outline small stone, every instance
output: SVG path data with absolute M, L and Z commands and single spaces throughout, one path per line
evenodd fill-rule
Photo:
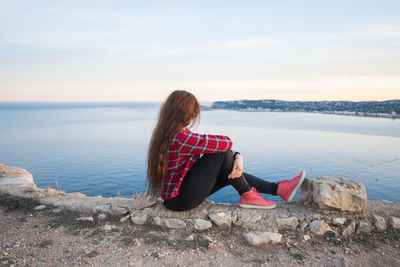
M 129 214 L 124 217 L 120 219 L 120 222 L 124 222 L 128 220 L 130 218 L 130 214 Z
M 134 239 L 133 242 L 133 246 L 137 247 L 141 247 L 141 243 L 138 239 Z
M 120 216 L 118 215 L 123 215 L 129 212 L 128 211 L 126 208 L 116 206 L 112 206 L 109 211 L 110 214 L 113 215 Z
M 340 226 L 344 225 L 347 219 L 345 218 L 335 218 L 332 223 L 334 224 L 332 225 Z
M 215 212 L 208 215 L 213 222 L 220 227 L 225 228 L 230 227 L 232 222 L 231 214 L 230 212 L 224 213 L 226 212 Z
M 206 230 L 212 227 L 212 223 L 210 221 L 201 219 L 193 219 L 194 229 L 197 230 L 201 231 Z
M 382 231 L 386 230 L 387 227 L 385 219 L 381 216 L 377 215 L 373 215 L 373 220 L 374 224 L 378 231 Z
M 243 235 L 248 242 L 252 245 L 258 245 L 272 243 L 280 243 L 282 238 L 282 234 L 278 233 L 267 232 L 251 231 L 253 232 L 243 233 Z
M 141 225 L 145 224 L 147 220 L 148 216 L 147 214 L 144 214 L 140 216 L 131 216 L 131 221 L 136 224 Z
M 309 227 L 311 232 L 318 235 L 322 235 L 329 231 L 333 231 L 332 230 L 328 224 L 325 221 L 321 220 L 316 220 L 312 221 Z
M 135 199 L 134 201 L 133 208 L 137 210 L 139 210 L 153 206 L 153 205 L 158 202 L 150 197 L 148 197 L 144 199 Z
M 393 228 L 400 229 L 400 218 L 391 216 L 390 218 L 389 216 L 389 223 Z
M 153 218 L 153 222 L 155 225 L 162 226 L 164 225 L 164 221 L 159 217 L 157 216 Z
M 100 206 L 96 206 L 92 209 L 92 213 L 107 213 L 110 209 L 110 205 L 98 205 Z
M 194 239 L 194 234 L 192 234 L 190 235 L 184 239 L 187 241 L 193 241 Z
M 231 216 L 231 223 L 234 224 L 238 221 L 238 216 L 235 212 L 235 214 Z
M 309 224 L 305 221 L 303 221 L 300 225 L 300 229 L 303 233 L 304 231 Z
M 276 222 L 278 229 L 296 230 L 294 229 L 296 229 L 299 223 L 298 224 L 298 219 L 295 217 L 291 217 L 287 218 L 278 218 L 276 221 Z
M 305 241 L 307 241 L 311 239 L 312 238 L 308 235 L 304 235 L 303 237 Z
M 76 218 L 76 220 L 81 221 L 90 221 L 90 222 L 94 221 L 93 217 L 91 216 L 87 217 L 82 217 Z
M 114 225 L 111 225 L 105 224 L 104 228 L 106 231 L 110 231 L 118 228 Z
M 243 221 L 246 223 L 256 223 L 262 219 L 261 215 L 255 215 L 253 216 L 252 216 L 248 218 L 247 218 Z
M 104 220 L 106 218 L 106 214 L 102 213 L 100 213 L 99 215 L 98 213 L 98 217 L 100 220 Z
M 164 220 L 163 218 L 164 224 L 167 228 L 172 228 L 177 229 L 182 228 L 186 228 L 186 223 L 180 219 L 178 218 L 165 218 Z
M 354 233 L 355 231 L 356 224 L 354 220 L 342 231 L 342 235 L 344 236 L 348 236 Z
M 359 223 L 357 230 L 357 233 L 370 233 L 372 230 L 372 226 L 370 222 L 366 220 L 361 220 Z
M 46 208 L 46 205 L 39 205 L 35 207 L 34 210 L 37 211 L 42 210 Z

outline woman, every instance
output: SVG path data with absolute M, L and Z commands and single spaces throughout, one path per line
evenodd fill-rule
M 162 196 L 164 207 L 176 211 L 183 211 L 192 209 L 198 206 L 211 194 L 228 185 L 233 186 L 240 195 L 239 206 L 245 208 L 255 208 L 268 209 L 275 208 L 276 204 L 262 197 L 259 192 L 280 196 L 285 201 L 292 201 L 305 177 L 305 171 L 300 172 L 298 176 L 290 180 L 285 180 L 278 183 L 271 183 L 247 173 L 242 172 L 243 168 L 243 159 L 239 152 L 232 151 L 232 142 L 229 137 L 218 135 L 208 135 L 193 133 L 187 128 L 192 126 L 198 121 L 200 114 L 200 106 L 196 98 L 190 92 L 178 90 L 171 93 L 161 108 L 157 124 L 153 132 L 149 148 L 148 158 L 147 181 L 150 193 L 154 196 Z

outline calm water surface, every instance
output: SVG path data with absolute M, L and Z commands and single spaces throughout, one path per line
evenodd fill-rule
M 159 107 L 159 103 L 65 104 L 34 103 L 0 103 L 0 162 L 28 169 L 34 176 L 36 184 L 41 187 L 55 187 L 55 179 L 66 192 L 82 192 L 90 196 L 101 195 L 105 196 L 130 195 L 135 191 L 145 191 L 146 154 L 151 132 L 154 126 Z M 400 178 L 400 120 L 301 113 L 255 112 L 220 111 L 202 111 L 200 125 L 192 131 L 203 133 L 221 134 L 230 136 L 234 142 L 234 150 L 240 151 L 244 158 L 245 170 L 268 180 L 277 181 L 294 177 L 302 169 L 307 170 L 307 177 L 330 176 L 342 176 L 361 181 L 366 185 L 368 198 L 373 200 L 382 199 L 400 202 Z M 238 197 L 233 189 L 226 187 L 209 198 L 219 202 L 237 203 Z M 268 199 L 279 200 L 276 196 Z

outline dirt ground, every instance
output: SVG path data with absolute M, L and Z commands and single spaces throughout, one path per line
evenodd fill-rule
M 242 235 L 243 229 L 237 226 L 226 229 L 214 227 L 204 232 L 190 232 L 186 229 L 173 230 L 151 225 L 139 226 L 128 221 L 121 223 L 118 218 L 107 217 L 104 221 L 94 216 L 94 222 L 78 222 L 75 218 L 92 215 L 79 214 L 66 210 L 60 210 L 55 207 L 49 207 L 40 211 L 33 211 L 37 203 L 30 201 L 9 201 L 0 201 L 0 266 L 73 266 L 78 265 L 95 266 L 265 266 L 295 266 L 299 265 L 314 266 L 400 266 L 400 230 L 390 228 L 385 233 L 373 232 L 369 234 L 357 235 L 347 239 L 329 234 L 322 237 L 311 235 L 311 240 L 304 242 L 301 232 L 284 232 L 283 242 L 279 244 L 255 247 L 248 244 Z M 107 232 L 104 227 L 107 223 L 117 228 Z

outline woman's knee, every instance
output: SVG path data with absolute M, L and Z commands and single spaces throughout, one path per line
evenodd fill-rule
M 204 155 L 200 158 L 207 159 L 211 158 L 215 159 L 219 158 L 223 159 L 227 157 L 233 156 L 232 152 L 227 150 L 227 151 L 222 152 L 218 153 L 212 153 L 202 154 Z
M 222 162 L 228 165 L 233 165 L 233 162 L 234 160 L 232 151 L 226 150 L 226 151 L 218 153 L 206 154 L 202 156 L 209 159 L 212 158 L 213 158 L 213 160 L 217 159 L 217 158 L 222 160 Z

